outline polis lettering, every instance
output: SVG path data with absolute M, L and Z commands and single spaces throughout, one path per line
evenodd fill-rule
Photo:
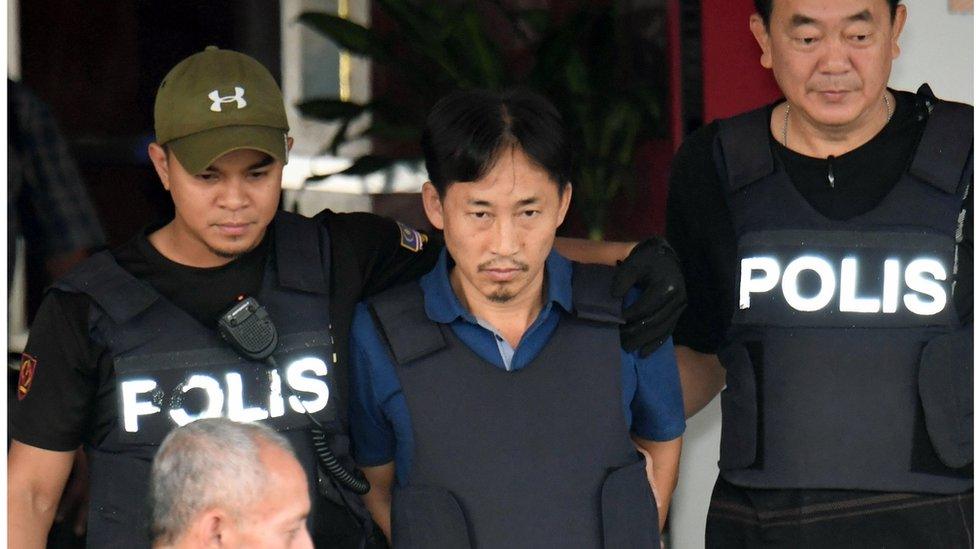
M 241 373 L 230 371 L 220 376 L 213 374 L 192 374 L 172 392 L 182 394 L 197 390 L 203 395 L 205 404 L 199 412 L 193 414 L 181 407 L 173 407 L 165 411 L 174 425 L 182 426 L 199 419 L 217 417 L 224 417 L 241 422 L 251 422 L 284 416 L 290 410 L 297 414 L 314 414 L 325 409 L 329 402 L 330 392 L 328 384 L 320 378 L 328 375 L 328 367 L 322 359 L 315 357 L 307 357 L 296 360 L 284 367 L 269 371 L 270 381 L 268 393 L 263 403 L 247 403 L 244 396 L 248 394 Z M 123 380 L 119 385 L 121 393 L 124 431 L 138 433 L 140 417 L 162 413 L 161 402 L 153 396 L 159 385 L 156 380 L 149 378 Z M 300 399 L 293 395 L 289 397 L 287 408 L 282 393 L 282 376 L 279 370 L 283 370 L 285 380 L 293 390 L 308 395 Z
M 882 266 L 882 290 L 880 296 L 859 295 L 857 286 L 861 267 L 857 258 L 849 256 L 842 259 L 839 268 L 824 258 L 813 255 L 803 255 L 792 260 L 782 268 L 778 260 L 769 256 L 746 257 L 741 259 L 739 302 L 739 309 L 749 309 L 754 295 L 773 291 L 778 285 L 787 304 L 798 312 L 814 312 L 822 310 L 837 298 L 839 312 L 874 314 L 879 313 L 885 314 L 896 313 L 901 303 L 912 313 L 924 316 L 935 315 L 944 310 L 948 301 L 946 289 L 940 282 L 947 281 L 947 270 L 939 261 L 929 258 L 917 258 L 903 266 L 899 259 L 886 259 Z M 812 294 L 802 295 L 797 280 L 806 272 L 818 278 L 820 288 Z

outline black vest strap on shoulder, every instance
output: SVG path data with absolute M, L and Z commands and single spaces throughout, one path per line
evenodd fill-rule
M 772 173 L 775 167 L 773 157 L 769 145 L 769 128 L 766 108 L 760 108 L 731 118 L 718 121 L 718 139 L 724 160 L 724 171 L 727 175 L 727 179 L 730 192 L 746 186 Z
M 581 319 L 618 324 L 623 324 L 622 309 L 622 300 L 611 296 L 612 267 L 602 265 L 594 265 L 574 263 L 572 287 L 573 291 L 573 306 L 577 317 Z
M 403 365 L 441 350 L 447 345 L 439 325 L 427 317 L 424 306 L 424 298 L 422 290 L 416 281 L 384 292 L 369 301 L 369 308 L 393 355 L 394 359 L 399 365 Z
M 145 310 L 161 297 L 153 288 L 146 283 L 137 279 L 119 265 L 109 251 L 102 251 L 93 255 L 53 286 L 62 290 L 87 294 L 115 323 L 123 323 Z
M 330 251 L 328 239 L 319 237 L 322 233 L 317 222 L 296 214 L 280 211 L 275 218 L 275 244 L 278 281 L 282 287 L 313 293 L 328 294 L 329 290 L 327 275 L 328 263 Z
M 923 98 L 927 105 L 931 105 L 927 123 L 910 169 L 911 174 L 950 194 L 955 193 L 961 181 L 966 180 L 966 172 L 972 169 L 971 158 L 973 146 L 973 106 L 959 103 Z

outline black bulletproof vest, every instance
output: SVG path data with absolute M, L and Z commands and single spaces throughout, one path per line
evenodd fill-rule
M 407 403 L 415 444 L 410 480 L 394 489 L 392 516 L 393 543 L 397 548 L 657 547 L 657 513 L 644 468 L 644 460 L 632 446 L 621 406 L 619 334 L 620 302 L 609 296 L 609 268 L 574 266 L 574 314 L 563 317 L 548 344 L 530 364 L 518 371 L 506 372 L 484 361 L 457 338 L 449 326 L 435 323 L 426 316 L 422 291 L 416 282 L 387 292 L 371 300 L 371 309 L 388 342 Z
M 273 254 L 269 254 L 262 289 L 256 299 L 266 307 L 278 330 L 277 370 L 241 358 L 218 336 L 215 326 L 205 326 L 119 266 L 108 252 L 97 254 L 56 285 L 63 290 L 88 294 L 94 302 L 90 318 L 90 336 L 107 347 L 115 362 L 113 376 L 97 390 L 117 393 L 119 422 L 104 439 L 89 447 L 91 503 L 87 540 L 91 547 L 149 547 L 147 497 L 150 462 L 164 436 L 175 426 L 202 417 L 223 416 L 242 421 L 263 421 L 288 437 L 308 475 L 310 490 L 317 481 L 315 456 L 307 428 L 309 421 L 281 387 L 287 382 L 310 411 L 325 427 L 335 454 L 348 463 L 348 439 L 344 433 L 345 413 L 337 398 L 344 381 L 337 376 L 329 330 L 329 287 L 330 257 L 328 233 L 317 222 L 281 211 L 275 219 Z
M 727 387 L 722 395 L 721 472 L 727 480 L 743 487 L 841 489 L 951 493 L 972 489 L 972 410 L 955 403 L 951 394 L 919 394 L 936 368 L 922 360 L 923 353 L 948 346 L 972 346 L 972 333 L 960 333 L 951 295 L 957 231 L 962 202 L 972 179 L 972 107 L 919 97 L 931 113 L 909 169 L 876 208 L 851 220 L 837 221 L 822 216 L 800 195 L 771 151 L 767 111 L 761 109 L 720 122 L 716 150 L 719 172 L 723 173 L 738 244 L 737 308 L 720 359 L 727 372 Z M 955 425 L 932 419 L 969 420 L 968 450 Z

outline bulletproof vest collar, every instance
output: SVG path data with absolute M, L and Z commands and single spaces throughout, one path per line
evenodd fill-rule
M 925 105 L 929 118 L 909 171 L 914 176 L 947 193 L 954 194 L 967 170 L 967 158 L 972 152 L 973 138 L 973 107 L 963 104 L 936 100 L 926 84 L 919 89 L 919 100 Z M 766 108 L 760 108 L 732 118 L 719 121 L 719 141 L 730 192 L 734 192 L 773 173 L 775 165 L 770 144 L 769 122 Z
M 115 323 L 126 322 L 147 309 L 162 297 L 151 285 L 133 276 L 119 265 L 109 251 L 103 251 L 95 254 L 80 267 L 59 282 L 56 286 L 89 294 Z M 280 287 L 324 295 L 328 294 L 328 283 L 322 256 L 329 254 L 328 239 L 321 240 L 317 222 L 286 212 L 279 212 L 274 221 L 276 272 Z M 123 300 L 117 296 L 127 296 Z
M 442 326 L 430 320 L 425 313 L 423 292 L 416 281 L 384 292 L 368 303 L 375 322 L 392 352 L 394 360 L 401 366 L 440 351 L 447 345 Z M 611 268 L 607 266 L 577 264 L 573 263 L 573 314 L 580 319 L 613 324 L 623 324 L 621 300 L 612 297 L 610 292 Z
M 275 253 L 279 285 L 283 287 L 313 293 L 328 294 L 329 288 L 322 254 L 329 255 L 329 239 L 323 239 L 317 222 L 293 213 L 280 211 L 275 218 Z

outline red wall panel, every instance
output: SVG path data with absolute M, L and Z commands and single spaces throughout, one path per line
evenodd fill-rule
M 734 115 L 763 105 L 781 96 L 771 72 L 763 68 L 759 62 L 761 51 L 749 29 L 749 17 L 755 11 L 752 0 L 701 0 L 703 97 L 705 122 Z

